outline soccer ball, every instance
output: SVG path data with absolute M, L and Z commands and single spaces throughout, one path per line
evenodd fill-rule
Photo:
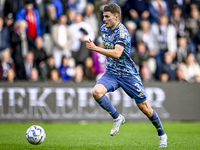
M 37 125 L 32 125 L 34 126 L 29 127 L 26 132 L 26 138 L 28 141 L 30 143 L 34 145 L 36 145 L 40 144 L 44 141 L 46 136 L 45 131 L 41 126 Z

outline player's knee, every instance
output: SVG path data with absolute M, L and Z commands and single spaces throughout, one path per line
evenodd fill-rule
M 103 96 L 103 94 L 101 90 L 102 89 L 94 88 L 92 92 L 94 98 L 97 99 L 98 99 Z
M 97 99 L 101 98 L 102 96 L 106 94 L 107 90 L 104 85 L 100 84 L 99 84 L 95 85 L 95 87 L 93 89 L 92 93 L 94 98 Z

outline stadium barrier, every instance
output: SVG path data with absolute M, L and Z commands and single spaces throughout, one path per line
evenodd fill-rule
M 100 108 L 91 95 L 92 89 L 95 84 L 94 82 L 76 83 L 72 82 L 66 83 L 51 83 L 41 82 L 37 83 L 27 82 L 16 82 L 14 83 L 0 82 L 0 122 L 41 121 L 50 122 L 67 121 L 65 122 L 74 121 L 110 121 L 112 120 L 108 113 Z M 171 121 L 200 121 L 200 84 L 195 83 L 191 84 L 187 83 L 177 83 L 174 82 L 170 83 L 150 83 L 144 85 L 146 91 L 148 102 L 149 100 L 151 106 L 156 110 L 162 120 Z M 147 118 L 137 107 L 134 100 L 129 97 L 121 88 L 113 92 L 106 94 L 111 100 L 113 104 L 118 110 L 121 113 L 125 116 L 127 121 L 147 121 Z

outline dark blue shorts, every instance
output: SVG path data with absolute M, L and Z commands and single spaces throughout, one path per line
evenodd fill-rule
M 120 77 L 106 72 L 98 81 L 96 84 L 101 84 L 105 86 L 107 90 L 107 92 L 112 92 L 119 88 L 120 87 L 132 98 L 134 98 L 137 104 L 141 103 L 145 101 L 146 101 L 146 94 L 143 86 L 141 82 L 139 81 L 141 80 L 139 75 L 134 76 L 132 75 L 125 77 Z

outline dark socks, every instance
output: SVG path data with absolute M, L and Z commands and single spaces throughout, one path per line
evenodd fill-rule
M 103 95 L 101 98 L 97 99 L 95 99 L 98 104 L 112 116 L 114 120 L 115 119 L 118 118 L 119 114 L 118 112 L 114 107 L 109 99 L 106 95 Z
M 156 128 L 158 133 L 158 136 L 160 136 L 164 134 L 165 133 L 163 127 L 162 128 L 162 124 L 160 120 L 160 119 L 155 110 L 154 109 L 153 116 L 152 115 L 149 119 Z

